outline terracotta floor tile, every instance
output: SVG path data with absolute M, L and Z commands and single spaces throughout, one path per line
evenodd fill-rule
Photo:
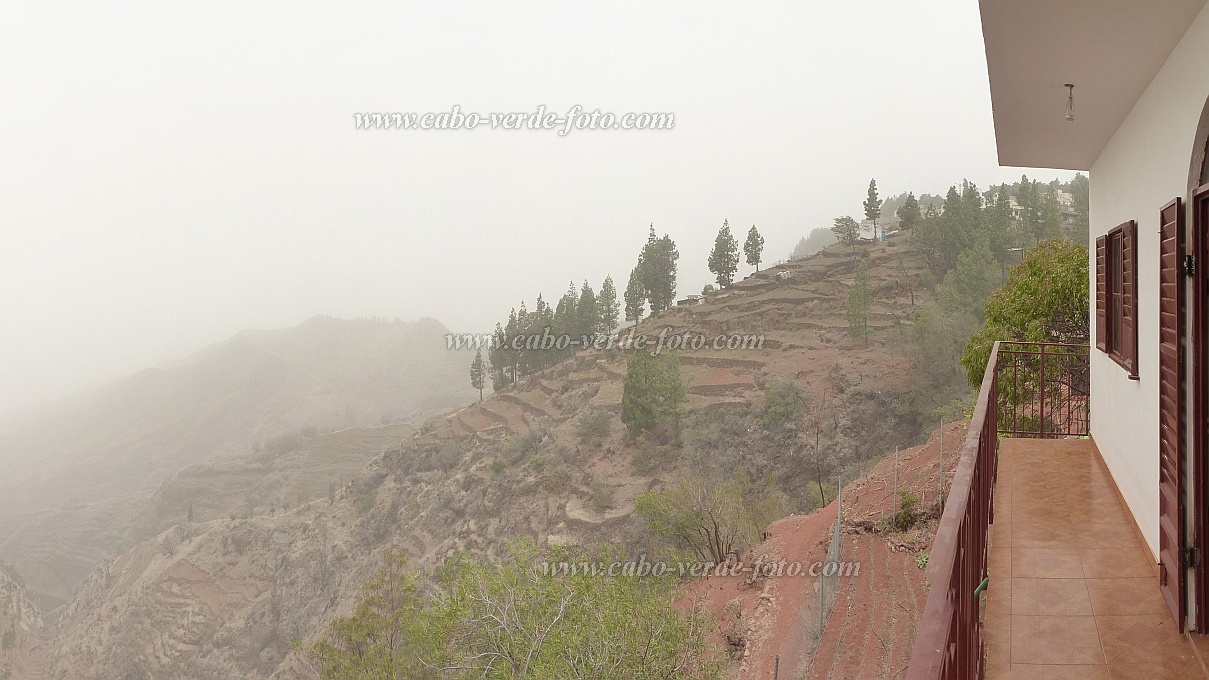
M 1012 564 L 1011 576 L 1019 578 L 1080 578 L 1085 576 L 1081 563 L 1081 556 L 1079 550 L 1072 548 L 1015 548 L 1011 550 Z
M 1168 608 L 1159 588 L 1157 581 L 1152 577 L 1139 578 L 1107 578 L 1086 580 L 1086 585 L 1095 615 L 1101 616 L 1155 614 L 1168 614 Z
M 1169 667 L 1179 667 L 1186 664 L 1197 664 L 1191 645 L 1177 631 L 1170 614 L 1152 614 L 1154 615 L 1094 616 L 1106 659 L 1110 665 L 1123 664 L 1164 664 Z
M 1072 665 L 1052 664 L 1048 665 L 1030 664 L 1011 664 L 1009 680 L 1112 680 L 1108 667 L 1103 665 Z
M 1012 578 L 1012 615 L 1060 616 L 1090 616 L 1093 612 L 1092 604 L 1084 579 L 1080 578 L 1065 579 L 1051 578 L 1032 579 L 1028 578 Z
M 1081 527 L 1076 536 L 1078 547 L 1083 548 L 1126 548 L 1143 549 L 1136 532 L 1132 526 L 1121 524 L 1089 524 Z
M 1031 525 L 1020 524 L 1013 521 L 1012 541 L 1014 548 L 1024 547 L 1043 548 L 1074 548 L 1079 546 L 1080 536 L 1071 522 L 1035 523 Z M 1098 541 L 1086 547 L 1108 547 Z
M 1097 630 L 1095 617 L 1083 616 L 1013 616 L 1011 620 L 1011 658 L 1015 661 L 1024 661 L 1041 664 L 1103 664 L 1105 659 Z
M 983 636 L 987 654 L 987 663 L 1006 666 L 1010 663 L 1010 650 L 1011 646 L 1010 625 L 1011 616 L 1006 615 L 987 616 L 983 624 Z
M 1079 552 L 1085 577 L 1090 579 L 1109 578 L 1154 578 L 1154 569 L 1147 561 L 1144 550 L 1123 550 L 1119 548 L 1081 548 Z
M 1175 667 L 1159 664 L 1116 664 L 1108 666 L 1113 680 L 1203 680 L 1207 677 L 1199 665 L 1193 666 L 1182 664 Z

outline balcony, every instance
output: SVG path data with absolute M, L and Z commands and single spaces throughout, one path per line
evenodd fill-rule
M 1159 589 L 1155 564 L 1113 482 L 1089 439 L 1079 437 L 1087 433 L 1087 347 L 996 343 L 928 563 L 929 594 L 906 676 L 910 680 L 1030 678 L 1207 678 L 1194 646 L 1179 632 Z

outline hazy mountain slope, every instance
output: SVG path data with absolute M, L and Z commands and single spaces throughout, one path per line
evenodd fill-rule
M 410 419 L 425 411 L 463 403 L 476 396 L 465 379 L 471 355 L 445 350 L 445 327 L 431 319 L 408 323 L 316 317 L 294 328 L 276 331 L 248 331 L 178 362 L 148 370 L 27 415 L 0 431 L 0 558 L 8 559 L 25 579 L 35 599 L 47 610 L 66 601 L 95 565 L 132 541 L 146 537 L 132 529 L 153 488 L 187 465 L 251 450 L 253 442 L 307 426 L 336 427 Z
M 620 352 L 586 352 L 474 404 L 428 420 L 411 439 L 375 458 L 356 479 L 340 486 L 333 498 L 324 497 L 269 514 L 261 504 L 252 518 L 222 517 L 202 523 L 183 522 L 128 552 L 92 576 L 79 596 L 66 609 L 54 645 L 53 678 L 122 677 L 135 670 L 153 677 L 227 678 L 308 677 L 290 651 L 292 639 L 312 641 L 329 621 L 349 611 L 360 585 L 375 569 L 384 546 L 406 551 L 416 565 L 434 565 L 456 548 L 490 556 L 509 540 L 525 536 L 540 543 L 612 541 L 642 552 L 645 538 L 632 501 L 638 493 L 706 465 L 775 478 L 802 510 L 817 466 L 790 436 L 768 432 L 759 426 L 764 384 L 775 376 L 799 379 L 813 395 L 810 408 L 825 412 L 836 433 L 825 438 L 825 475 L 858 468 L 909 438 L 893 409 L 912 379 L 897 325 L 911 319 L 910 292 L 901 276 L 919 277 L 919 267 L 900 265 L 895 245 L 871 245 L 867 263 L 875 294 L 871 324 L 877 331 L 867 344 L 849 337 L 845 317 L 847 290 L 858 264 L 848 249 L 833 248 L 750 277 L 701 305 L 677 308 L 641 325 L 643 331 L 763 334 L 764 349 L 682 351 L 682 372 L 691 383 L 684 449 L 657 451 L 628 440 L 617 417 L 627 356 Z M 577 417 L 593 408 L 613 413 L 611 431 L 597 447 L 578 441 Z M 613 507 L 600 507 L 593 501 L 601 484 L 612 491 Z M 336 446 L 335 439 L 317 437 L 302 447 Z M 930 296 L 915 285 L 916 301 Z

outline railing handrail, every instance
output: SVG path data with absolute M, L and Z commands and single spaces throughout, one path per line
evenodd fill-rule
M 997 377 L 996 368 L 1000 343 L 996 340 L 987 364 L 976 404 L 932 547 L 926 572 L 931 588 L 920 620 L 912 655 L 906 676 L 907 680 L 934 680 L 942 678 L 948 656 L 955 604 L 950 596 L 954 571 L 962 547 L 959 542 L 962 525 L 966 517 L 986 423 L 989 410 L 997 407 L 997 398 L 992 398 Z

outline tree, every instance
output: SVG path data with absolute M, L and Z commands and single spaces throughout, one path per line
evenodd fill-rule
M 981 321 L 984 313 L 984 305 L 987 298 L 996 288 L 999 282 L 998 266 L 988 247 L 983 243 L 976 247 L 965 251 L 960 254 L 955 268 L 948 272 L 941 284 L 939 299 L 940 305 L 947 311 L 969 314 Z
M 731 284 L 739 262 L 738 244 L 732 235 L 728 222 L 725 220 L 715 240 L 715 245 L 708 259 L 708 266 L 710 271 L 715 274 L 717 282 L 720 288 L 725 288 Z
M 674 303 L 676 291 L 677 261 L 679 256 L 674 243 L 667 234 L 657 238 L 652 224 L 647 241 L 640 256 L 638 268 L 641 286 L 645 300 L 649 303 L 652 316 L 670 308 Z
M 806 394 L 803 388 L 795 381 L 786 381 L 777 376 L 767 383 L 764 389 L 764 406 L 763 423 L 765 427 L 774 430 L 795 429 L 805 410 L 806 400 Z
M 871 179 L 869 185 L 866 199 L 863 203 L 865 218 L 876 224 L 881 215 L 881 201 L 879 198 L 875 180 Z
M 895 214 L 899 219 L 899 228 L 905 230 L 909 229 L 920 219 L 920 206 L 916 198 L 913 193 L 908 193 L 907 197 L 904 202 L 897 210 Z
M 989 296 L 985 305 L 985 324 L 966 344 L 961 361 L 971 386 L 980 385 L 994 341 L 1050 342 L 1080 344 L 1089 342 L 1089 265 L 1087 249 L 1065 238 L 1058 238 L 1043 242 L 1025 252 L 1021 261 L 1012 268 L 1006 282 Z
M 872 289 L 869 282 L 868 272 L 865 263 L 861 262 L 850 290 L 847 306 L 847 315 L 851 334 L 856 337 L 860 337 L 867 342 L 868 334 L 868 324 L 872 299 Z
M 687 384 L 681 376 L 679 359 L 674 352 L 665 352 L 656 356 L 652 352 L 640 349 L 631 355 L 623 381 L 623 390 L 620 419 L 633 436 L 643 432 L 660 430 L 669 431 L 674 435 L 678 433 L 679 421 L 687 395 Z
M 834 224 L 831 230 L 835 235 L 841 244 L 850 246 L 854 250 L 859 237 L 859 225 L 851 216 L 835 217 Z
M 596 333 L 600 325 L 600 314 L 598 308 L 597 297 L 586 279 L 582 286 L 576 307 L 577 321 L 575 325 L 574 336 L 591 336 Z
M 480 394 L 480 401 L 483 401 L 483 390 L 485 385 L 486 371 L 481 350 L 476 350 L 476 355 L 470 367 L 470 379 L 472 388 L 477 389 Z
M 620 306 L 614 284 L 611 276 L 607 276 L 602 285 L 596 301 L 599 312 L 599 321 L 596 332 L 607 334 L 612 332 L 617 327 L 620 311 Z
M 642 285 L 641 273 L 642 263 L 640 258 L 639 263 L 631 272 L 624 295 L 625 309 L 625 321 L 637 323 L 643 316 L 646 298 Z
M 712 295 L 717 292 L 716 287 L 712 284 L 704 284 L 701 295 L 704 296 L 708 296 Z
M 764 243 L 764 239 L 759 233 L 753 224 L 748 233 L 744 246 L 744 252 L 747 264 L 755 267 L 756 271 L 759 271 L 759 266 L 762 259 L 762 254 Z
M 1073 202 L 1074 217 L 1072 223 L 1072 239 L 1076 243 L 1085 247 L 1089 244 L 1089 179 L 1079 172 L 1071 181 L 1070 185 Z

